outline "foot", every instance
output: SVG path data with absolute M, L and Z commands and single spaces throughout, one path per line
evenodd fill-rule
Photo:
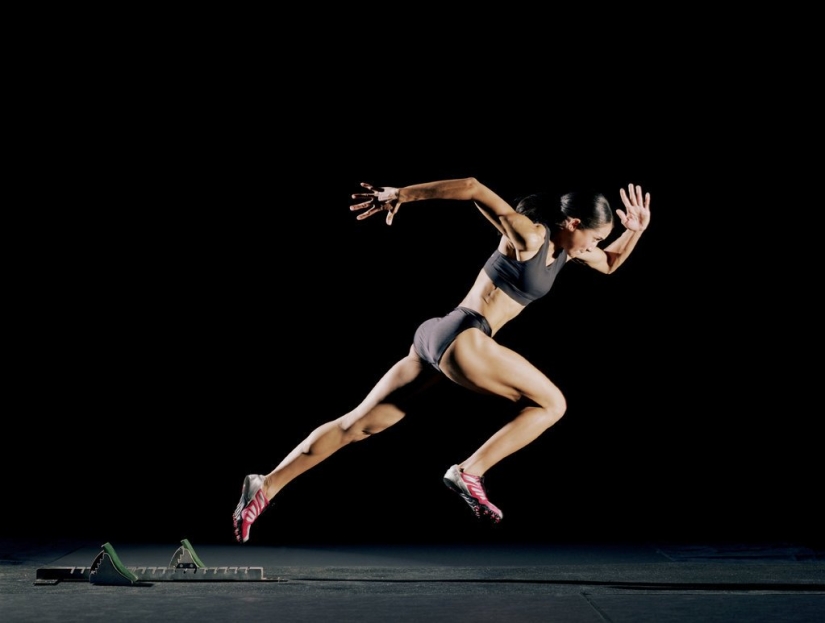
M 464 472 L 457 465 L 453 465 L 444 475 L 443 482 L 447 487 L 461 496 L 470 507 L 478 518 L 488 519 L 494 523 L 500 522 L 503 517 L 501 510 L 489 501 L 485 490 L 483 477 L 471 475 Z
M 246 475 L 243 485 L 241 498 L 233 514 L 233 521 L 236 540 L 240 543 L 245 543 L 249 538 L 250 529 L 252 524 L 268 506 L 269 502 L 266 498 L 263 491 L 264 476 L 255 474 Z

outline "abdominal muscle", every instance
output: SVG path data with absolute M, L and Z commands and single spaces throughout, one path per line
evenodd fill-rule
M 514 318 L 523 310 L 524 306 L 516 302 L 503 291 L 494 285 L 492 281 L 485 271 L 481 270 L 470 290 L 458 306 L 469 308 L 483 315 L 487 320 L 492 330 L 492 335 L 496 334 L 501 327 Z

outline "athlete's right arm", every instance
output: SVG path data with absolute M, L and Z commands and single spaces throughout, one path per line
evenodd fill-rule
M 416 184 L 400 188 L 384 187 L 380 190 L 367 183 L 360 184 L 370 192 L 353 194 L 352 199 L 365 199 L 362 202 L 351 206 L 351 210 L 366 210 L 356 217 L 361 220 L 380 212 L 387 211 L 387 225 L 392 224 L 392 218 L 402 204 L 411 202 L 438 199 L 472 201 L 485 217 L 520 251 L 537 248 L 543 239 L 543 229 L 525 216 L 515 211 L 513 207 L 492 190 L 473 177 Z

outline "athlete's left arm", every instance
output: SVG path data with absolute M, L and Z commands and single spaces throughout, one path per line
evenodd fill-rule
M 615 272 L 632 252 L 642 234 L 648 226 L 650 221 L 650 193 L 643 194 L 641 186 L 629 184 L 627 194 L 624 189 L 620 189 L 620 194 L 625 210 L 617 209 L 616 212 L 625 230 L 621 235 L 604 249 L 596 248 L 589 252 L 581 254 L 577 259 L 598 271 L 607 274 Z

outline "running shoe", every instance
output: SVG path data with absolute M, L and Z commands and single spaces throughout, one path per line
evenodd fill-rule
M 269 503 L 263 492 L 264 476 L 256 474 L 250 474 L 245 477 L 240 500 L 233 514 L 233 521 L 236 540 L 240 543 L 248 542 L 251 525 L 266 509 Z
M 499 523 L 503 517 L 503 512 L 488 500 L 484 484 L 484 477 L 474 476 L 464 472 L 456 465 L 452 465 L 444 475 L 443 482 L 447 487 L 461 496 L 470 507 L 476 516 L 481 519 L 487 519 L 495 523 Z

